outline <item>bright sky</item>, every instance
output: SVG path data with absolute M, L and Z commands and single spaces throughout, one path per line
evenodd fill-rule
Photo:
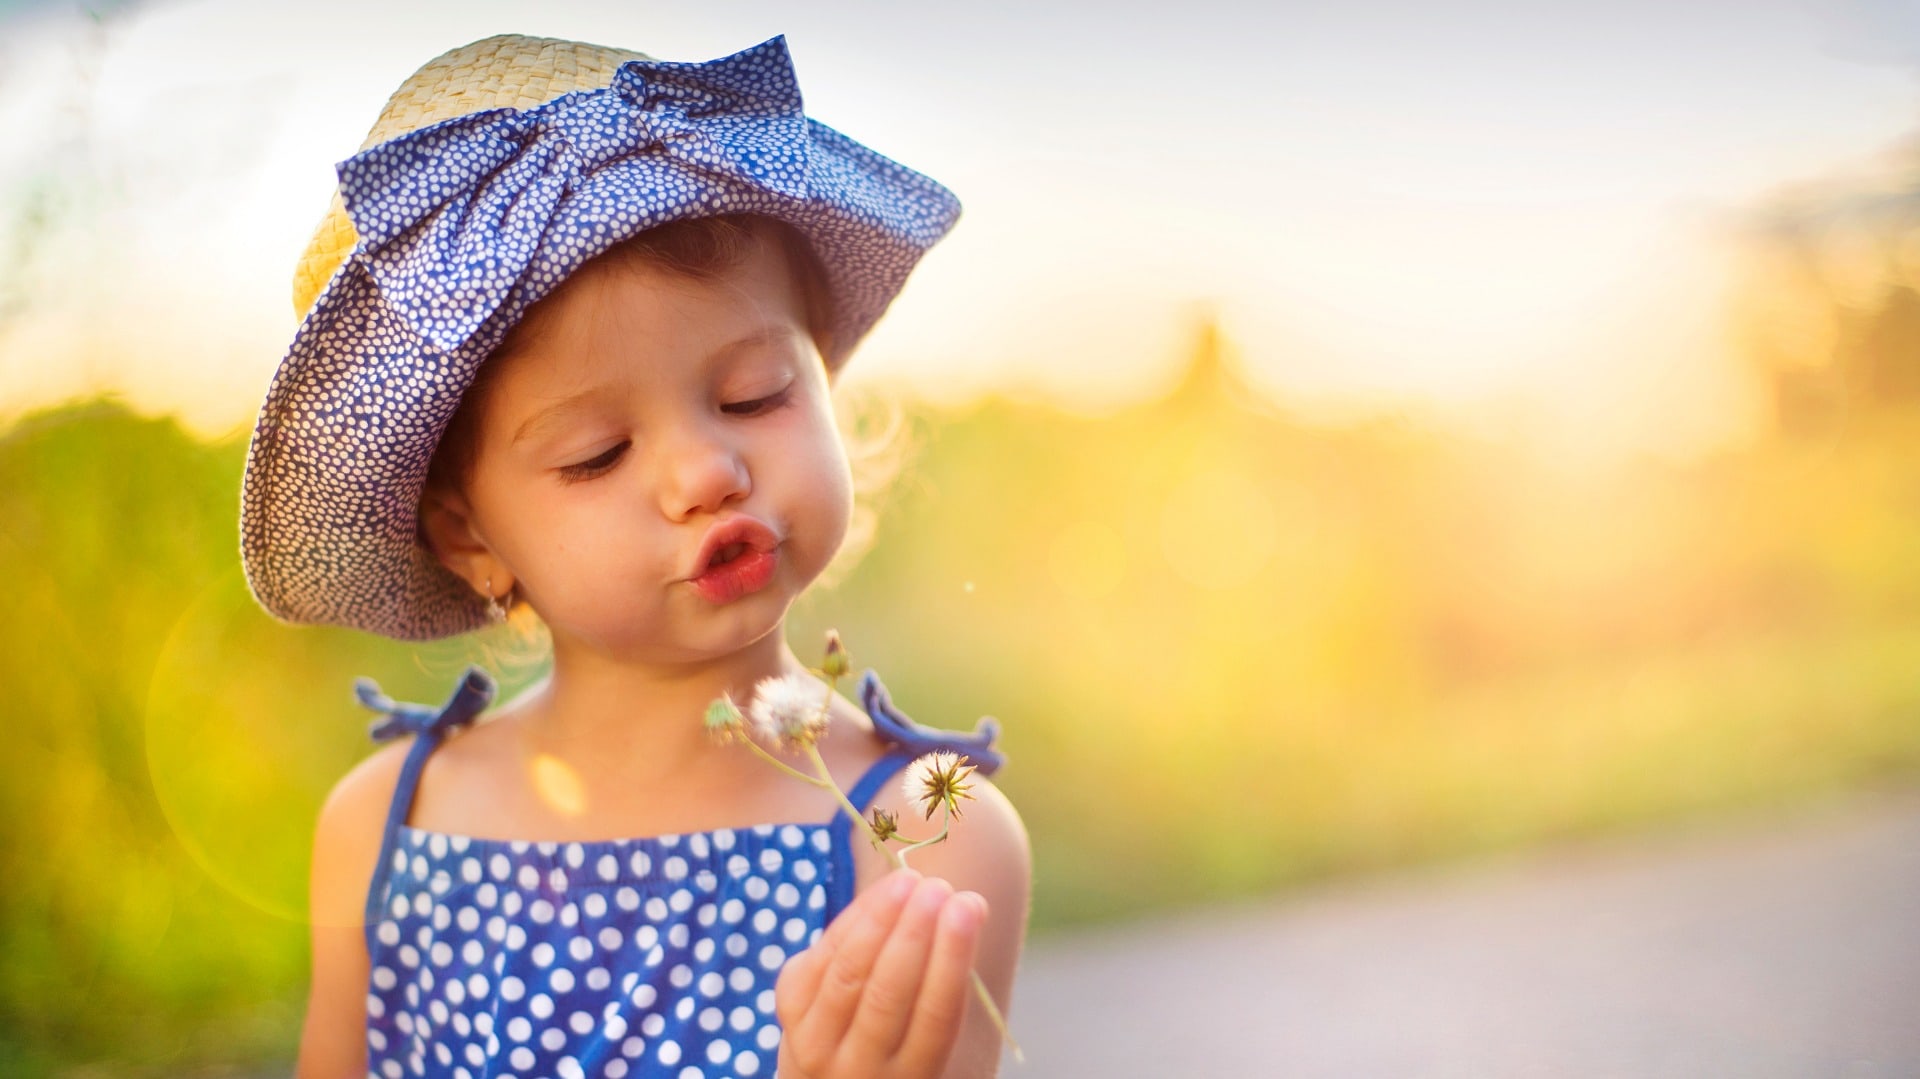
M 0 304 L 0 418 L 90 386 L 119 385 L 144 410 L 171 412 L 208 435 L 246 429 L 293 329 L 290 269 L 329 200 L 333 163 L 354 152 L 389 92 L 419 64 L 446 49 L 504 30 L 596 41 L 679 60 L 706 60 L 786 33 L 811 115 L 950 185 L 967 207 L 957 231 L 932 254 L 849 371 L 948 403 L 987 391 L 1035 394 L 1096 412 L 1158 391 L 1172 378 L 1198 304 L 1212 304 L 1256 379 L 1279 397 L 1325 418 L 1375 410 L 1426 413 L 1585 454 L 1623 448 L 1686 452 L 1738 432 L 1754 405 L 1724 341 L 1725 230 L 1741 210 L 1780 185 L 1856 168 L 1914 129 L 1920 20 L 1906 3 L 1740 0 L 1305 4 L 1222 0 L 948 4 L 739 2 L 645 5 L 592 1 L 274 4 L 251 0 L 190 0 L 123 7 L 96 24 L 67 5 L 0 4 Z

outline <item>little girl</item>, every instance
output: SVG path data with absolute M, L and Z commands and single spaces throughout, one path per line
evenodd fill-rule
M 959 212 L 947 190 L 804 116 L 783 40 L 696 65 L 577 43 L 501 36 L 438 57 L 395 93 L 362 152 L 340 165 L 340 199 L 302 263 L 295 299 L 305 318 L 265 397 L 242 481 L 242 556 L 255 598 L 281 620 L 346 625 L 408 641 L 454 636 L 529 609 L 552 636 L 551 674 L 523 696 L 488 713 L 495 683 L 474 667 L 440 709 L 393 703 L 362 681 L 381 748 L 337 784 L 320 813 L 312 865 L 313 977 L 298 1075 L 510 1077 L 990 1075 L 1001 1037 L 970 987 L 973 970 L 1005 1011 L 1026 923 L 1029 858 L 1020 819 L 993 787 L 979 782 L 949 838 L 895 871 L 829 793 L 707 737 L 702 714 L 723 693 L 747 705 L 777 678 L 808 677 L 781 633 L 786 610 L 841 547 L 852 505 L 848 460 L 834 425 L 829 392 L 841 365 Z M 834 695 L 820 753 L 853 804 L 921 821 L 895 776 L 924 751 L 959 750 L 984 772 L 998 764 L 990 727 L 966 737 L 907 721 L 869 671 L 856 706 Z

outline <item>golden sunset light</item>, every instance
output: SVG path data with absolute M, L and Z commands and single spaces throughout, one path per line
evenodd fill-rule
M 1032 3 L 516 1 L 0 0 L 0 730 L 0 1075 L 141 1079 L 337 1074 L 946 1076 L 1920 1074 L 1906 1003 L 1919 998 L 1920 480 L 1920 16 L 1894 0 Z M 292 279 L 344 178 L 357 222 L 315 245 L 299 310 Z M 967 1005 L 892 1009 L 931 1034 L 893 1038 L 872 1001 L 932 1001 L 971 978 Z M 930 800 L 901 774 L 966 784 Z
M 52 5 L 12 16 L 6 53 L 21 75 L 0 84 L 0 115 L 28 135 L 0 153 L 0 182 L 60 187 L 45 216 L 12 223 L 34 256 L 16 276 L 23 309 L 5 324 L 0 406 L 15 413 L 83 389 L 119 389 L 141 410 L 175 414 L 204 434 L 247 424 L 291 325 L 286 269 L 326 206 L 333 162 L 356 150 L 370 109 L 424 51 L 513 22 L 529 32 L 641 40 L 662 56 L 717 54 L 779 31 L 790 36 L 814 111 L 945 178 L 967 205 L 963 224 L 880 328 L 851 374 L 950 405 L 997 391 L 1097 413 L 1161 391 L 1195 303 L 1214 308 L 1258 386 L 1291 408 L 1330 419 L 1402 411 L 1589 456 L 1648 450 L 1688 454 L 1751 433 L 1760 406 L 1731 348 L 1722 313 L 1735 259 L 1728 222 L 1774 187 L 1867 162 L 1906 131 L 1913 97 L 1903 71 L 1842 58 L 1809 43 L 1863 31 L 1788 3 L 1742 8 L 1740 48 L 1715 49 L 1728 29 L 1704 7 L 1645 34 L 1632 8 L 1506 19 L 1498 38 L 1475 38 L 1471 11 L 1451 20 L 1409 5 L 1375 38 L 1370 16 L 1278 8 L 1260 16 L 1198 10 L 1177 26 L 1139 27 L 1046 14 L 1014 30 L 989 13 L 924 25 L 905 15 L 888 33 L 919 43 L 913 58 L 872 49 L 880 34 L 848 8 L 628 14 L 608 4 L 384 6 L 306 12 L 206 0 L 131 6 L 93 24 Z M 862 92 L 875 78 L 901 83 L 898 95 Z M 384 27 L 376 41 L 352 30 L 370 20 Z M 1615 77 L 1625 55 L 1640 76 Z

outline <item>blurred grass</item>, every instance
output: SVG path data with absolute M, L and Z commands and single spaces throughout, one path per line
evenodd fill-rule
M 1561 837 L 1800 801 L 1920 775 L 1920 507 L 1920 426 L 1910 414 L 1860 414 L 1831 439 L 1774 442 L 1685 467 L 1648 463 L 1615 477 L 1577 482 L 1506 450 L 1399 424 L 1313 429 L 1252 400 L 1210 350 L 1169 399 L 1097 420 L 1000 402 L 915 420 L 927 445 L 882 515 L 879 543 L 838 590 L 803 598 L 789 625 L 798 649 L 831 624 L 917 720 L 954 728 L 997 714 L 1012 763 L 1002 777 L 1035 841 L 1037 931 L 1414 862 L 1503 850 Z M 345 630 L 279 626 L 254 607 L 237 570 L 238 440 L 209 446 L 103 399 L 32 416 L 0 438 L 0 570 L 11 588 L 0 650 L 10 741 L 1 793 L 0 1075 L 220 1075 L 285 1067 L 305 1000 L 305 850 L 314 812 L 329 785 L 369 748 L 350 681 L 369 674 L 396 698 L 438 702 L 482 645 L 455 641 L 417 649 Z M 534 675 L 504 671 L 508 693 Z

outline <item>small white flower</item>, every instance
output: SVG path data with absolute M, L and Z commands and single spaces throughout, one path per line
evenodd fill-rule
M 955 816 L 959 815 L 959 800 L 972 798 L 969 780 L 975 771 L 965 756 L 951 752 L 939 751 L 923 755 L 912 762 L 902 781 L 903 791 L 909 803 L 920 805 L 927 819 L 943 805 Z
M 756 684 L 748 715 L 761 739 L 792 748 L 805 747 L 825 733 L 827 725 L 827 687 L 814 679 L 801 674 L 766 678 Z

